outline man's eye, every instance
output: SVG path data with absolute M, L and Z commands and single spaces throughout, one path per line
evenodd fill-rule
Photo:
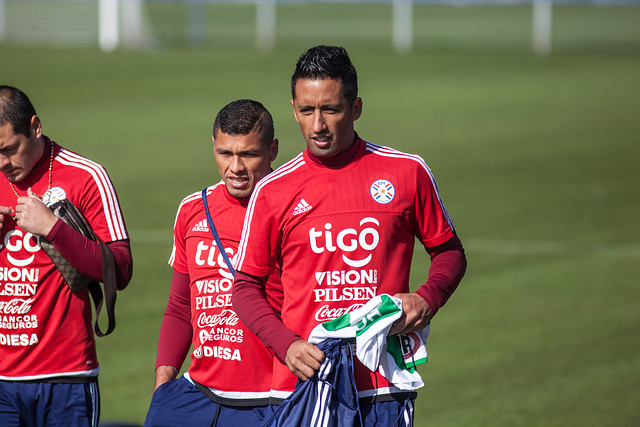
M 8 155 L 9 154 L 17 150 L 18 146 L 11 146 L 1 149 L 0 150 L 0 154 Z

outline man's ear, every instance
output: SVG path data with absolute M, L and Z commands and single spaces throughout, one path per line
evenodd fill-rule
M 295 101 L 296 100 L 292 99 L 290 101 L 291 107 L 292 105 L 295 120 L 299 123 L 298 116 L 297 118 L 297 113 L 295 107 Z
M 362 99 L 359 97 L 355 99 L 352 105 L 352 120 L 355 121 L 361 116 L 362 112 L 362 105 L 363 107 Z
M 40 138 L 42 135 L 42 124 L 40 118 L 36 115 L 35 115 L 31 117 L 30 127 L 30 131 L 36 138 Z
M 273 162 L 276 158 L 278 154 L 278 150 L 279 148 L 278 144 L 279 142 L 277 138 L 275 139 L 274 139 L 270 146 L 270 157 L 269 155 L 270 162 Z

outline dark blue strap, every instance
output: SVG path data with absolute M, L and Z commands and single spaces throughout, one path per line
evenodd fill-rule
M 209 227 L 211 232 L 222 255 L 228 267 L 231 274 L 235 276 L 235 271 L 230 260 L 222 243 L 215 227 L 209 211 L 207 200 L 206 196 L 207 188 L 202 190 L 202 198 Z

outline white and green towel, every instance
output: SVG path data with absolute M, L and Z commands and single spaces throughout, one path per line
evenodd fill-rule
M 356 338 L 356 355 L 362 364 L 372 371 L 379 370 L 380 374 L 401 390 L 416 390 L 424 385 L 421 376 L 416 370 L 416 366 L 427 361 L 426 340 L 431 325 L 426 326 L 423 330 L 406 335 L 386 336 L 394 322 L 402 316 L 402 300 L 383 293 L 375 297 L 360 308 L 337 318 L 317 325 L 311 332 L 308 341 L 315 344 L 329 338 Z

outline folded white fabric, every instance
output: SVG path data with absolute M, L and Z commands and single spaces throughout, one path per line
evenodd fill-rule
M 368 301 L 364 306 L 330 321 L 319 324 L 311 331 L 308 341 L 315 344 L 329 338 L 356 338 L 356 355 L 362 364 L 372 371 L 379 370 L 380 374 L 401 390 L 415 390 L 425 385 L 415 367 L 427 361 L 426 340 L 431 325 L 426 326 L 423 330 L 406 335 L 386 336 L 394 322 L 402 316 L 402 300 L 386 294 L 381 294 Z

